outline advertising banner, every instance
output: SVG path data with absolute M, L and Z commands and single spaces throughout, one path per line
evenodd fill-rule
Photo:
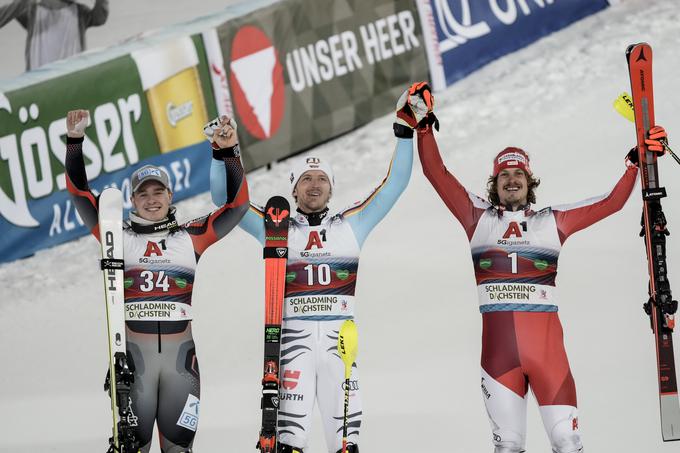
M 610 4 L 607 0 L 416 0 L 423 29 L 433 86 L 434 90 L 441 90 L 487 63 L 530 44 L 541 37 L 563 28 L 570 24 L 605 8 Z
M 66 188 L 64 169 L 67 111 L 75 109 L 88 109 L 91 115 L 91 124 L 86 130 L 84 154 L 88 179 L 92 188 L 98 192 L 109 185 L 122 189 L 128 210 L 130 191 L 129 175 L 135 168 L 150 163 L 164 166 L 171 177 L 176 201 L 209 190 L 210 147 L 201 133 L 204 122 L 218 114 L 202 36 L 198 34 L 173 39 L 147 47 L 141 46 L 130 53 L 72 72 L 62 72 L 54 77 L 3 92 L 0 86 L 0 237 L 0 263 L 31 255 L 37 250 L 73 239 L 88 232 L 75 211 Z
M 421 29 L 415 4 L 412 0 L 284 0 L 270 6 L 228 21 L 217 28 L 228 78 L 231 102 L 238 124 L 245 165 L 250 170 L 309 148 L 362 125 L 392 110 L 400 94 L 413 81 L 427 79 L 428 71 Z

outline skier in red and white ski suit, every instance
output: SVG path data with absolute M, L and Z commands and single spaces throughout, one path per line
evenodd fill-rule
M 570 205 L 552 206 L 535 212 L 529 204 L 535 202 L 534 190 L 540 182 L 532 176 L 527 153 L 518 148 L 506 148 L 496 156 L 489 184 L 489 202 L 468 192 L 443 164 L 431 127 L 423 127 L 418 130 L 418 150 L 424 173 L 446 205 L 462 225 L 470 242 L 483 324 L 481 368 L 481 385 L 483 397 L 492 428 L 495 453 L 521 453 L 525 447 L 527 391 L 530 385 L 538 404 L 545 428 L 555 453 L 574 453 L 583 451 L 579 432 L 576 391 L 563 343 L 562 327 L 557 313 L 558 307 L 555 282 L 560 249 L 568 237 L 621 209 L 631 193 L 637 176 L 637 149 L 631 150 L 626 159 L 627 169 L 611 192 Z M 652 130 L 647 143 L 654 151 L 663 152 L 661 141 L 667 136 L 661 127 Z

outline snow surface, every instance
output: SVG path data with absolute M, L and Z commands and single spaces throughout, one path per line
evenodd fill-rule
M 437 135 L 447 166 L 470 189 L 482 194 L 494 154 L 507 145 L 521 146 L 531 154 L 534 173 L 544 178 L 538 191 L 539 207 L 576 201 L 608 191 L 624 170 L 623 156 L 634 143 L 634 128 L 611 109 L 612 100 L 623 90 L 629 90 L 624 52 L 629 43 L 647 41 L 655 47 L 656 120 L 669 130 L 672 145 L 680 132 L 680 118 L 673 110 L 680 102 L 677 86 L 680 10 L 677 1 L 629 0 L 487 66 L 437 96 L 437 110 L 443 130 Z M 361 442 L 363 452 L 492 452 L 490 431 L 479 388 L 479 369 L 481 325 L 468 244 L 463 231 L 427 182 L 416 159 L 411 182 L 398 204 L 366 242 L 357 290 L 364 417 Z M 102 388 L 106 365 L 105 321 L 96 240 L 89 237 L 36 254 L 33 258 L 0 266 L 1 307 L 0 452 L 104 452 L 110 431 L 109 401 Z M 561 256 L 558 283 L 565 342 L 579 396 L 580 424 L 586 452 L 678 452 L 678 443 L 662 443 L 659 422 L 653 337 L 641 305 L 646 299 L 646 266 L 642 239 L 638 238 L 641 203 L 637 191 L 622 211 L 569 239 Z M 199 266 L 194 297 L 194 330 L 202 375 L 202 411 L 195 451 L 253 451 L 259 424 L 263 266 L 257 242 L 238 229 L 208 251 Z M 389 115 L 313 151 L 334 161 L 337 186 L 331 208 L 339 209 L 363 196 L 383 178 L 394 146 Z M 665 206 L 671 234 L 668 245 L 670 277 L 680 273 L 680 223 L 678 166 L 666 157 L 659 170 L 669 193 Z M 271 193 L 287 193 L 286 162 L 248 175 L 253 200 L 262 204 Z M 549 452 L 550 448 L 533 398 L 529 403 L 527 452 Z M 208 194 L 179 204 L 180 214 L 187 220 L 212 208 Z M 317 418 L 307 453 L 326 450 Z M 673 285 L 680 292 L 680 278 Z

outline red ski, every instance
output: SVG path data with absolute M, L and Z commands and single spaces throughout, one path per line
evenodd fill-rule
M 284 197 L 276 196 L 269 199 L 265 207 L 265 245 L 264 249 L 265 269 L 265 317 L 264 340 L 264 358 L 261 407 L 262 411 L 262 423 L 257 448 L 263 453 L 275 453 L 276 449 L 277 420 L 279 401 L 279 367 L 282 312 L 285 287 L 286 267 L 288 252 L 287 244 L 290 215 L 290 207 L 288 202 Z
M 648 261 L 649 283 L 649 300 L 643 306 L 650 319 L 655 339 L 657 362 L 662 434 L 664 441 L 680 440 L 680 404 L 678 399 L 677 382 L 674 358 L 672 333 L 675 325 L 674 315 L 679 304 L 673 300 L 667 275 L 666 254 L 666 237 L 669 233 L 666 227 L 666 220 L 662 210 L 661 199 L 666 196 L 665 188 L 660 185 L 656 153 L 648 150 L 645 141 L 651 128 L 655 126 L 652 69 L 652 49 L 647 43 L 630 45 L 626 52 L 628 62 L 634 108 L 643 201 L 642 232 L 645 242 Z

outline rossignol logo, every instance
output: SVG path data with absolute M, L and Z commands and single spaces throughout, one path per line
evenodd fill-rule
M 176 127 L 178 122 L 185 118 L 191 116 L 193 109 L 193 105 L 192 101 L 188 101 L 176 107 L 173 103 L 168 103 L 166 107 L 166 112 L 168 121 L 172 127 Z
M 283 247 L 277 247 L 276 250 L 276 252 L 279 257 L 283 257 L 285 256 L 287 252 L 287 248 Z
M 272 222 L 278 227 L 281 222 L 289 215 L 289 210 L 282 210 L 278 208 L 271 207 L 267 210 L 267 214 Z

